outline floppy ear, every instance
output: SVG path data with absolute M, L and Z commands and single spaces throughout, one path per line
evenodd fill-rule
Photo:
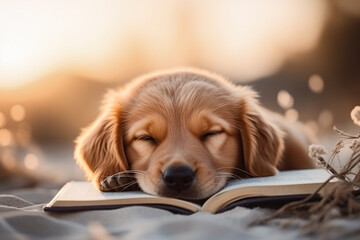
M 121 101 L 117 96 L 117 92 L 110 92 L 106 95 L 101 115 L 86 129 L 85 128 L 75 142 L 76 143 L 74 156 L 78 164 L 85 172 L 89 181 L 93 181 L 99 189 L 100 187 L 100 182 L 106 177 L 128 169 L 128 165 L 124 151 L 123 136 L 121 128 Z
M 241 94 L 240 110 L 239 123 L 243 153 L 243 162 L 245 165 L 245 170 L 255 176 L 268 176 L 275 175 L 278 171 L 276 166 L 282 155 L 284 147 L 283 138 L 283 132 L 266 119 L 264 111 L 260 106 L 257 100 L 257 94 L 249 88 L 245 87 L 239 87 Z

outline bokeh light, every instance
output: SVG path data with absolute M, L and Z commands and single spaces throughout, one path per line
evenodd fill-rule
M 12 143 L 12 139 L 13 137 L 11 131 L 7 129 L 3 128 L 4 129 L 0 129 L 0 146 L 4 147 L 8 146 Z
M 292 107 L 294 103 L 294 99 L 291 94 L 287 91 L 286 90 L 282 90 L 278 92 L 277 97 L 277 101 L 279 105 L 280 106 L 284 109 L 288 109 Z
M 39 160 L 37 156 L 33 154 L 30 154 L 30 153 L 26 155 L 24 159 L 24 164 L 27 169 L 32 170 L 36 169 L 37 168 L 39 164 Z
M 323 78 L 319 75 L 317 74 L 311 75 L 308 81 L 308 85 L 310 90 L 315 93 L 319 93 L 323 92 L 324 88 L 324 82 Z
M 353 121 L 356 125 L 360 126 L 360 106 L 355 106 L 352 110 L 350 114 L 350 116 Z
M 12 107 L 10 111 L 10 115 L 13 120 L 17 122 L 19 122 L 23 120 L 24 120 L 26 114 L 25 109 L 22 105 L 17 104 Z

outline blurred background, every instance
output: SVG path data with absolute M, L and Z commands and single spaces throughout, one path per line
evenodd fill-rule
M 33 185 L 40 179 L 63 182 L 68 179 L 83 179 L 83 175 L 73 160 L 73 142 L 82 128 L 88 125 L 96 116 L 103 96 L 107 89 L 119 87 L 139 75 L 150 71 L 180 66 L 190 66 L 202 68 L 218 73 L 237 83 L 250 85 L 261 94 L 261 102 L 267 107 L 283 114 L 291 121 L 300 120 L 320 137 L 322 143 L 331 149 L 334 125 L 345 130 L 354 130 L 349 114 L 353 107 L 360 104 L 360 2 L 355 0 L 317 0 L 276 0 L 272 1 L 260 0 L 219 1 L 209 0 L 192 1 L 188 0 L 152 0 L 120 1 L 65 0 L 61 1 L 31 0 L 27 1 L 13 0 L 0 0 L 0 183 L 0 190 Z

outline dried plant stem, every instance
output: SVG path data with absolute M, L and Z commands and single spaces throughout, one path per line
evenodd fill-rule
M 319 230 L 322 226 L 326 225 L 329 220 L 341 216 L 348 217 L 360 215 L 360 202 L 354 191 L 360 189 L 360 143 L 360 133 L 356 135 L 349 134 L 334 127 L 334 130 L 339 134 L 341 139 L 336 145 L 327 162 L 313 149 L 312 157 L 316 158 L 321 166 L 327 169 L 332 175 L 313 193 L 304 199 L 299 201 L 288 203 L 268 217 L 256 220 L 249 225 L 252 226 L 266 223 L 274 219 L 288 217 L 288 222 L 291 222 L 293 218 L 300 217 L 306 219 L 306 223 L 302 227 L 304 233 L 313 233 Z M 330 165 L 344 147 L 346 140 L 354 140 L 352 146 L 349 148 L 353 151 L 347 163 L 338 171 Z M 331 187 L 327 187 L 328 183 L 335 178 L 340 179 L 337 183 Z M 314 201 L 315 197 L 321 193 L 322 199 L 319 201 Z M 321 153 L 325 153 L 322 149 Z
M 250 226 L 261 224 L 263 224 L 271 220 L 284 215 L 285 214 L 289 212 L 289 210 L 294 211 L 306 207 L 313 205 L 308 201 L 311 201 L 323 188 L 326 184 L 334 178 L 337 177 L 333 175 L 328 179 L 314 192 L 313 193 L 302 200 L 291 202 L 285 205 L 274 213 L 274 214 L 268 217 L 262 219 L 256 220 L 257 221 L 251 223 Z

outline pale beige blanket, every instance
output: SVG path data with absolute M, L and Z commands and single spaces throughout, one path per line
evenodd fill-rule
M 114 210 L 92 211 L 85 211 L 69 213 L 49 213 L 42 210 L 44 204 L 51 200 L 58 190 L 57 188 L 44 188 L 38 187 L 33 189 L 9 191 L 0 195 L 0 239 L 133 239 L 152 239 L 156 240 L 167 239 L 207 239 L 272 239 L 276 240 L 287 239 L 360 239 L 360 218 L 332 220 L 326 229 L 319 229 L 317 234 L 309 236 L 301 234 L 301 226 L 304 220 L 294 219 L 286 229 L 280 228 L 284 223 L 288 223 L 288 219 L 278 219 L 264 226 L 248 227 L 249 222 L 268 215 L 272 211 L 265 209 L 249 209 L 238 207 L 227 212 L 216 215 L 202 212 L 196 213 L 189 216 L 173 214 L 163 210 L 146 207 L 130 207 Z

